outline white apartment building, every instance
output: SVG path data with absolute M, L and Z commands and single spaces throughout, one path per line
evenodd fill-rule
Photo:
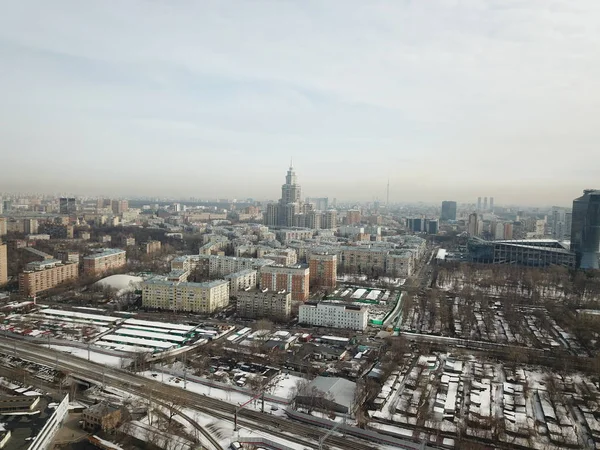
M 318 303 L 306 303 L 299 306 L 299 323 L 316 326 L 321 326 L 333 328 L 340 328 L 356 330 L 366 330 L 368 323 L 368 307 L 357 304 L 350 304 L 342 302 L 322 302 Z
M 201 283 L 169 281 L 165 276 L 158 276 L 145 281 L 141 283 L 142 293 L 142 305 L 149 308 L 179 311 L 186 311 L 204 313 L 208 314 L 225 307 L 229 304 L 229 282 L 225 280 L 219 280 Z
M 224 277 L 229 283 L 230 287 L 230 294 L 233 295 L 239 291 L 243 291 L 250 288 L 251 289 L 256 287 L 258 283 L 258 274 L 256 270 L 251 269 L 248 269 L 233 273 Z
M 257 270 L 264 266 L 275 264 L 272 260 L 256 258 L 249 258 L 200 254 L 202 255 L 186 255 L 175 258 L 171 263 L 171 270 L 183 270 L 189 272 L 199 267 L 204 269 L 208 275 L 223 276 L 250 269 Z

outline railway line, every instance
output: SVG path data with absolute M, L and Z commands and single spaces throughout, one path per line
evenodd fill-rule
M 11 342 L 2 341 L 0 345 L 0 349 L 7 354 L 13 355 L 16 347 L 18 357 L 58 369 L 99 384 L 109 385 L 134 395 L 151 400 L 158 404 L 166 405 L 163 401 L 175 395 L 180 397 L 182 388 L 172 386 L 121 370 L 107 367 L 91 361 L 87 361 L 61 352 L 58 359 L 54 351 L 21 341 Z M 291 441 L 309 448 L 318 448 L 318 441 L 324 433 L 323 428 L 293 421 L 288 419 L 252 410 L 239 410 L 238 415 L 238 423 L 252 429 L 260 429 L 267 426 L 269 434 Z M 190 408 L 224 420 L 232 421 L 237 406 L 203 395 L 187 391 L 186 396 Z M 357 450 L 376 450 L 378 446 L 347 437 L 333 434 L 326 439 L 329 446 Z M 217 449 L 222 448 L 210 433 L 184 414 L 179 415 L 189 422 Z

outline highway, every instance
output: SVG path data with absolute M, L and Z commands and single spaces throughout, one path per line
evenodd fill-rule
M 8 338 L 0 342 L 0 351 L 13 356 L 15 345 L 18 357 L 61 370 L 74 376 L 101 384 L 109 385 L 164 406 L 171 397 L 181 397 L 182 389 L 115 368 L 111 368 L 67 354 L 60 353 L 57 360 L 55 351 L 25 342 Z M 308 448 L 318 448 L 318 440 L 325 432 L 323 428 L 289 420 L 289 419 L 255 411 L 243 409 L 238 412 L 238 424 L 254 430 L 263 430 L 270 434 L 304 446 Z M 187 404 L 185 406 L 223 420 L 232 421 L 236 406 L 223 401 L 188 391 L 185 396 Z M 378 446 L 359 440 L 333 434 L 326 439 L 329 446 L 352 450 L 376 450 Z M 220 445 L 205 429 L 183 414 L 179 414 L 197 429 L 215 449 L 221 449 Z M 419 448 L 416 443 L 414 448 Z

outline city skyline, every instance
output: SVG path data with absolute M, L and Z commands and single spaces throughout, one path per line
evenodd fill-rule
M 240 3 L 234 8 L 218 2 L 186 3 L 129 2 L 116 9 L 102 3 L 90 4 L 66 0 L 55 2 L 25 1 L 7 4 L 1 20 L 0 44 L 4 65 L 0 80 L 3 102 L 0 108 L 3 165 L 12 169 L 1 176 L 0 191 L 76 192 L 83 195 L 277 198 L 273 185 L 292 154 L 306 195 L 361 201 L 378 199 L 384 203 L 389 178 L 391 203 L 414 201 L 437 202 L 448 198 L 470 203 L 480 193 L 493 193 L 503 204 L 566 205 L 583 189 L 594 186 L 600 163 L 594 154 L 600 133 L 594 123 L 600 92 L 595 88 L 598 37 L 594 27 L 600 15 L 598 2 L 474 2 L 468 6 L 446 3 L 362 2 Z M 564 155 L 587 163 L 567 167 Z

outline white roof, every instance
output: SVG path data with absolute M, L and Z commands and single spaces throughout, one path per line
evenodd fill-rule
M 120 291 L 125 290 L 135 290 L 136 285 L 143 281 L 143 278 L 140 277 L 122 274 L 115 274 L 117 275 L 112 275 L 99 280 L 96 284 L 104 286 L 107 286 Z
M 115 331 L 115 334 L 120 335 L 124 335 L 152 339 L 164 341 L 168 341 L 178 343 L 185 342 L 186 338 L 180 336 L 163 333 L 159 333 L 126 328 L 122 328 Z
M 187 325 L 162 322 L 149 321 L 137 319 L 128 319 L 123 323 L 131 325 L 137 325 L 146 326 L 152 328 L 172 329 L 175 330 L 190 331 L 196 327 Z
M 145 347 L 150 347 L 163 349 L 167 349 L 171 348 L 177 344 L 167 342 L 159 341 L 155 341 L 147 339 L 133 337 L 120 335 L 107 335 L 102 337 L 101 341 L 110 342 L 121 342 L 127 344 L 132 344 Z
M 65 317 L 70 317 L 89 320 L 96 321 L 100 321 L 109 323 L 113 323 L 121 319 L 121 318 L 109 316 L 91 314 L 69 311 L 60 310 L 48 308 L 40 309 L 40 313 L 45 315 Z

